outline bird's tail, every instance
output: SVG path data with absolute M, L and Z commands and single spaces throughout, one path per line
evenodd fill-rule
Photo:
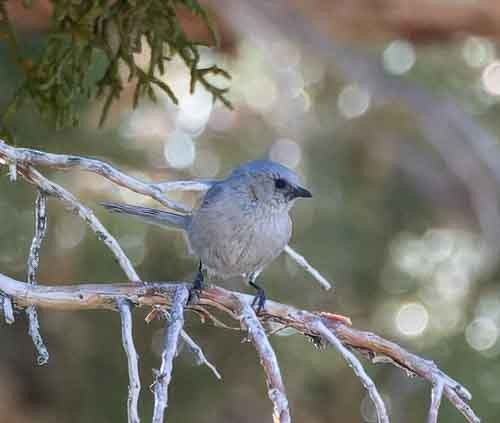
M 191 217 L 192 216 L 178 214 L 156 209 L 132 205 L 120 203 L 108 202 L 102 202 L 101 205 L 105 207 L 109 211 L 115 213 L 121 213 L 137 217 L 146 222 L 162 226 L 166 226 L 184 230 L 188 227 Z

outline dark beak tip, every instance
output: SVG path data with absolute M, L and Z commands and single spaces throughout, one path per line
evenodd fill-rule
M 295 191 L 295 195 L 296 197 L 307 198 L 312 198 L 312 193 L 308 190 L 304 188 L 300 187 L 297 187 Z

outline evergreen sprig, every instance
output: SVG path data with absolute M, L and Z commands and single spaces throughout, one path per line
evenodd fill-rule
M 29 99 L 42 116 L 60 128 L 79 125 L 78 106 L 86 99 L 104 97 L 100 126 L 106 121 L 110 107 L 123 91 L 125 82 L 122 75 L 123 64 L 128 71 L 128 82 L 136 81 L 133 104 L 134 108 L 144 96 L 156 101 L 155 86 L 164 91 L 174 103 L 178 102 L 177 96 L 162 76 L 167 72 L 169 60 L 178 55 L 186 65 L 191 77 L 191 92 L 198 82 L 217 99 L 231 109 L 231 104 L 226 97 L 227 89 L 216 86 L 209 79 L 209 75 L 221 75 L 229 80 L 230 74 L 216 66 L 200 69 L 198 48 L 204 44 L 189 39 L 178 18 L 178 8 L 182 6 L 204 21 L 215 43 L 217 43 L 217 37 L 205 11 L 196 0 L 53 0 L 54 8 L 47 42 L 40 56 L 35 60 L 22 58 L 5 6 L 5 0 L 0 0 L 0 39 L 7 43 L 14 59 L 24 74 L 24 81 L 0 117 L 5 136 L 7 119 Z M 136 54 L 148 49 L 150 56 L 148 65 L 144 68 L 138 63 Z M 96 68 L 101 70 L 96 77 Z

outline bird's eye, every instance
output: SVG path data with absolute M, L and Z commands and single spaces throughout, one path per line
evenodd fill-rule
M 287 184 L 286 180 L 282 179 L 283 178 L 279 178 L 275 180 L 275 186 L 277 189 L 281 189 L 285 188 Z

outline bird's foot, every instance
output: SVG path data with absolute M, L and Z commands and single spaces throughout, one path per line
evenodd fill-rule
M 194 303 L 195 305 L 198 301 L 199 297 L 199 295 L 204 288 L 205 288 L 204 277 L 202 269 L 201 262 L 197 274 L 190 289 L 187 303 L 190 304 Z
M 257 315 L 261 313 L 261 312 L 264 308 L 266 300 L 266 297 L 264 289 L 260 288 L 258 288 L 257 293 L 254 298 L 251 305 L 254 307 L 256 306 L 255 310 Z

